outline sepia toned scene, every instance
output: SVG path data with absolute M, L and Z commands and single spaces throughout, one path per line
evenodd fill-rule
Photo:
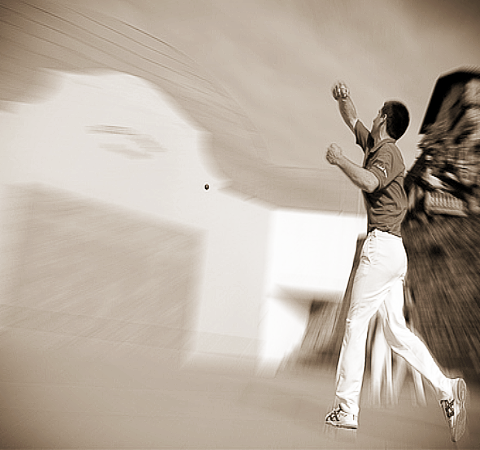
M 0 0 L 0 256 L 0 449 L 480 449 L 480 34 L 478 1 L 428 0 L 247 0 Z

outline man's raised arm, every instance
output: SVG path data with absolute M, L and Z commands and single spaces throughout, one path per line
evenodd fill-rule
M 355 125 L 358 119 L 355 107 L 352 100 L 351 100 L 348 87 L 342 82 L 337 82 L 332 89 L 332 93 L 334 98 L 338 103 L 340 113 L 343 119 L 349 128 L 354 132 Z

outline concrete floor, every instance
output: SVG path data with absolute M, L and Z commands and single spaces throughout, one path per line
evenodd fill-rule
M 0 448 L 165 449 L 309 449 L 369 449 L 386 448 L 419 449 L 480 448 L 480 390 L 475 386 L 469 386 L 470 392 L 467 433 L 458 444 L 452 443 L 440 409 L 427 391 L 428 406 L 412 407 L 411 386 L 405 385 L 398 405 L 390 408 L 363 407 L 358 432 L 324 429 L 323 418 L 332 404 L 334 373 L 330 370 L 310 370 L 282 372 L 274 378 L 263 378 L 235 371 L 178 368 L 173 360 L 153 349 L 80 340 L 52 344 L 49 336 L 34 332 L 2 330 L 0 336 Z

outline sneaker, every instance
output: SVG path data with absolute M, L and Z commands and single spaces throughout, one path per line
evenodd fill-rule
M 451 440 L 454 442 L 458 442 L 465 432 L 466 420 L 466 410 L 465 405 L 467 394 L 466 382 L 460 378 L 457 379 L 453 380 L 453 398 L 449 400 L 441 400 L 440 402 L 442 409 L 450 430 Z
M 358 423 L 357 416 L 346 412 L 342 410 L 340 406 L 339 407 L 330 412 L 325 418 L 325 423 L 336 427 L 350 429 L 358 429 Z

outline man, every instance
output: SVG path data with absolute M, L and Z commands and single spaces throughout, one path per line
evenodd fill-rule
M 338 363 L 336 379 L 336 396 L 339 405 L 325 417 L 326 424 L 338 427 L 356 429 L 358 425 L 359 401 L 364 371 L 366 339 L 369 322 L 375 313 L 380 310 L 387 341 L 391 348 L 429 381 L 434 389 L 449 425 L 452 441 L 458 441 L 464 433 L 466 420 L 465 402 L 467 393 L 464 379 L 448 379 L 440 370 L 423 342 L 407 328 L 403 312 L 404 299 L 403 292 L 403 283 L 407 267 L 407 259 L 401 235 L 401 224 L 406 212 L 407 200 L 403 185 L 405 168 L 402 155 L 395 142 L 405 133 L 409 123 L 409 112 L 401 102 L 387 100 L 373 120 L 372 129 L 368 130 L 358 118 L 347 87 L 342 83 L 337 83 L 333 88 L 333 96 L 338 103 L 341 116 L 355 135 L 357 143 L 365 153 L 363 168 L 349 160 L 338 145 L 332 144 L 328 147 L 326 158 L 330 164 L 338 166 L 353 183 L 363 191 L 368 219 L 368 234 L 362 250 L 361 257 L 354 281 L 350 307 L 346 321 L 346 328 Z

